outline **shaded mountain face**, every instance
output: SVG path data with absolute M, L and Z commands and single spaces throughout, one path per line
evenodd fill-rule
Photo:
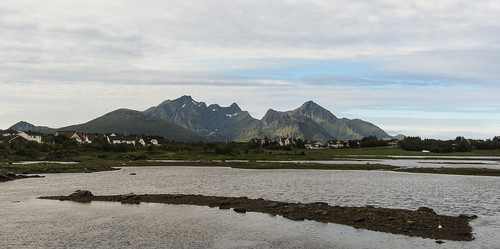
M 30 123 L 23 121 L 21 121 L 8 128 L 17 131 L 42 131 L 51 130 L 51 128 L 44 126 L 36 126 Z
M 144 113 L 168 121 L 172 122 L 187 129 L 191 130 L 211 141 L 231 141 L 237 138 L 243 129 L 251 129 L 258 128 L 260 124 L 258 120 L 251 117 L 248 112 L 241 110 L 239 106 L 235 103 L 228 107 L 224 107 L 214 104 L 208 106 L 203 102 L 194 101 L 190 96 L 184 96 L 174 100 L 168 100 L 155 107 L 148 108 Z
M 308 140 L 314 140 L 322 142 L 333 139 L 347 140 L 354 139 L 361 139 L 368 136 L 376 136 L 380 139 L 391 138 L 387 133 L 378 127 L 368 122 L 358 119 L 351 120 L 345 118 L 339 119 L 329 111 L 313 102 L 314 101 L 308 101 L 298 108 L 294 110 L 285 112 L 280 112 L 270 109 L 261 120 L 261 129 L 257 131 L 250 129 L 243 131 L 237 139 L 239 141 L 246 141 L 252 138 L 257 134 L 260 138 L 266 136 L 272 139 L 276 139 L 282 137 L 300 138 Z
M 158 135 L 164 137 L 169 140 L 187 142 L 204 141 L 205 139 L 194 132 L 167 121 L 157 118 L 139 111 L 124 109 L 119 109 L 83 124 L 60 128 L 60 130 L 70 130 L 88 133 L 106 133 L 133 134 Z

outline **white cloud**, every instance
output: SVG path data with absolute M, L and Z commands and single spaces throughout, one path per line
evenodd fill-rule
M 29 110 L 37 109 L 44 114 L 32 116 L 34 124 L 55 126 L 83 122 L 119 107 L 142 109 L 188 93 L 200 101 L 222 104 L 236 102 L 256 117 L 262 116 L 267 108 L 286 110 L 295 108 L 305 101 L 313 100 L 335 112 L 364 116 L 359 110 L 379 108 L 378 117 L 397 118 L 391 110 L 398 108 L 413 108 L 423 116 L 448 109 L 451 116 L 464 114 L 464 108 L 491 109 L 491 115 L 498 115 L 499 104 L 494 93 L 499 91 L 500 74 L 496 66 L 500 60 L 500 15 L 500 4 L 494 0 L 399 1 L 327 0 L 241 1 L 216 0 L 210 1 L 133 1 L 18 0 L 0 2 L 0 67 L 1 105 L 11 110 L 0 112 L 0 127 L 9 126 Z M 348 68 L 336 69 L 333 64 L 317 71 L 312 68 L 297 77 L 292 72 L 301 66 L 317 66 L 313 61 L 333 61 L 357 66 L 372 65 L 362 70 L 350 73 Z M 464 124 L 456 129 L 471 130 L 470 124 Z M 442 130 L 444 126 L 432 126 L 428 129 Z M 496 129 L 488 129 L 488 134 L 494 133 Z M 480 116 L 478 122 L 488 122 Z

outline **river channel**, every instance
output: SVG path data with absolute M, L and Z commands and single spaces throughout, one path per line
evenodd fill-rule
M 500 179 L 496 177 L 419 174 L 379 171 L 277 170 L 258 170 L 206 167 L 126 167 L 116 171 L 85 174 L 81 173 L 47 174 L 45 178 L 33 178 L 0 183 L 0 248 L 227 248 L 500 248 Z M 437 213 L 456 216 L 460 214 L 476 214 L 479 218 L 471 222 L 476 240 L 469 242 L 446 241 L 438 245 L 435 240 L 356 229 L 347 226 L 309 221 L 292 221 L 278 216 L 256 213 L 237 213 L 230 210 L 197 206 L 142 203 L 138 205 L 114 203 L 94 202 L 87 204 L 36 199 L 40 196 L 51 195 L 67 195 L 79 189 L 91 190 L 95 195 L 171 193 L 194 194 L 257 198 L 291 202 L 326 202 L 331 205 L 350 206 L 372 205 L 378 207 L 413 209 L 424 206 L 433 208 Z

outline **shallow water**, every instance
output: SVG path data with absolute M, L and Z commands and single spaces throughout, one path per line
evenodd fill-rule
M 435 175 L 374 171 L 274 170 L 258 170 L 194 167 L 128 167 L 118 171 L 84 174 L 50 174 L 43 178 L 23 179 L 0 184 L 0 247 L 26 248 L 57 247 L 87 248 L 91 247 L 108 248 L 125 247 L 174 248 L 499 248 L 500 242 L 500 180 L 494 177 Z M 137 205 L 95 202 L 85 204 L 35 199 L 43 195 L 67 195 L 78 189 L 87 189 L 98 195 L 122 194 L 132 192 L 137 194 L 156 193 L 176 193 L 261 198 L 281 201 L 302 202 L 324 201 L 332 205 L 355 206 L 370 205 L 384 207 L 415 209 L 421 206 L 431 207 L 440 214 L 457 215 L 462 213 L 476 214 L 480 217 L 472 222 L 476 240 L 471 242 L 450 242 L 438 246 L 433 240 L 361 230 L 345 226 L 307 221 L 299 222 L 257 213 L 238 214 L 232 211 L 205 207 L 144 203 Z

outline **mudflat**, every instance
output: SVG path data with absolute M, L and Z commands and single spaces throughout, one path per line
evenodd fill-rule
M 434 239 L 440 240 L 469 241 L 473 240 L 472 230 L 468 222 L 476 216 L 462 214 L 456 217 L 452 216 L 440 215 L 428 207 L 421 207 L 416 210 L 393 209 L 368 206 L 362 207 L 354 207 L 332 206 L 322 202 L 308 203 L 291 203 L 261 199 L 252 199 L 245 197 L 227 197 L 181 194 L 149 194 L 137 195 L 132 193 L 120 195 L 96 196 L 89 191 L 82 190 L 66 196 L 51 196 L 39 197 L 43 199 L 84 202 L 102 201 L 120 202 L 126 204 L 138 204 L 142 202 L 206 206 L 223 209 L 232 209 L 237 213 L 255 212 L 266 213 L 272 215 L 280 215 L 289 219 L 299 221 L 306 220 L 347 225 L 355 228 Z

